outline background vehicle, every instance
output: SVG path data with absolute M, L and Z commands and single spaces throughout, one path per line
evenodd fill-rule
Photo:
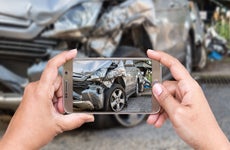
M 207 30 L 206 38 L 205 43 L 206 48 L 208 49 L 208 53 L 211 54 L 214 52 L 220 53 L 219 54 L 219 55 L 222 59 L 222 55 L 223 56 L 228 54 L 228 49 L 229 49 L 227 45 L 227 40 L 219 35 L 215 30 L 214 27 L 209 27 Z
M 189 1 L 190 9 L 190 15 L 192 22 L 192 28 L 194 32 L 192 39 L 194 44 L 194 49 L 196 49 L 196 51 L 192 53 L 192 58 L 196 65 L 196 69 L 202 70 L 206 65 L 207 61 L 207 50 L 205 44 L 205 27 L 203 22 L 200 16 L 200 12 L 198 7 L 197 4 L 192 1 Z
M 196 55 L 200 55 L 201 49 L 196 49 L 195 42 L 195 31 L 190 16 L 188 0 L 118 0 L 114 1 L 106 0 L 91 1 L 73 0 L 58 0 L 54 1 L 42 0 L 38 1 L 24 0 L 16 1 L 18 0 L 2 1 L 0 7 L 0 71 L 2 74 L 0 77 L 0 107 L 5 109 L 8 108 L 16 108 L 20 101 L 24 88 L 28 82 L 38 80 L 47 60 L 63 50 L 77 48 L 79 51 L 77 56 L 86 57 L 95 57 L 99 56 L 108 57 L 146 57 L 145 53 L 147 49 L 154 49 L 166 51 L 183 62 L 188 70 L 191 71 L 193 66 L 197 66 L 197 61 L 193 61 Z M 138 115 L 115 116 L 117 121 L 121 124 L 127 126 L 132 126 L 137 124 L 143 120 L 144 116 L 137 114 Z M 104 116 L 98 116 L 98 124 L 105 125 Z M 170 74 L 167 70 L 163 70 L 164 78 L 169 78 Z M 107 119 L 111 118 L 110 115 Z

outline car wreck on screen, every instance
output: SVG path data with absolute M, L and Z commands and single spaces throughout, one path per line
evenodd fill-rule
M 128 98 L 132 95 L 138 96 L 140 92 L 144 92 L 144 85 L 146 81 L 144 78 L 143 74 L 135 65 L 135 61 L 131 60 L 97 60 L 91 61 L 89 60 L 85 61 L 81 61 L 75 60 L 73 66 L 73 89 L 74 93 L 73 95 L 74 99 L 73 103 L 74 111 L 93 110 L 103 110 L 109 112 L 119 112 L 123 110 L 128 104 Z

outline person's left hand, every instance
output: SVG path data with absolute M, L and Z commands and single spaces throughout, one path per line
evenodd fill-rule
M 1 149 L 38 149 L 40 148 L 52 140 L 55 136 L 64 131 L 73 129 L 79 127 L 86 122 L 90 122 L 94 121 L 94 117 L 92 115 L 84 114 L 77 114 L 75 113 L 67 115 L 63 115 L 64 111 L 63 106 L 63 102 L 62 95 L 63 97 L 62 86 L 62 78 L 58 74 L 58 68 L 64 64 L 67 61 L 74 58 L 77 52 L 76 50 L 72 50 L 63 52 L 55 57 L 49 61 L 39 81 L 29 84 L 25 89 L 22 101 L 18 108 L 9 125 L 7 130 L 0 143 Z

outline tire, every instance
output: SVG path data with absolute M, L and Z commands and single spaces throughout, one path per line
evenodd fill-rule
M 185 53 L 185 61 L 184 65 L 188 72 L 191 73 L 192 71 L 192 55 L 193 45 L 190 37 L 188 37 L 186 42 Z
M 117 126 L 118 125 L 119 125 L 114 115 L 110 115 L 104 114 L 103 115 L 97 114 L 98 115 L 94 115 L 95 119 L 95 121 L 91 123 L 87 123 L 82 126 L 82 128 L 91 129 L 105 129 Z
M 115 85 L 111 85 L 113 86 L 107 90 L 106 90 L 105 94 L 105 98 L 108 98 L 105 101 L 105 110 L 114 112 L 118 112 L 122 110 L 123 110 L 124 106 L 125 108 L 126 102 L 126 94 L 124 89 L 121 85 L 117 84 L 113 84 Z
M 122 114 L 120 115 L 118 114 L 117 114 L 113 116 L 115 116 L 115 118 L 119 124 L 125 127 L 132 127 L 141 123 L 145 117 L 147 115 L 141 114 L 126 114 L 128 115 Z M 112 56 L 113 57 L 147 57 L 146 53 L 142 51 L 138 48 L 133 47 L 129 46 L 119 46 L 116 50 Z
M 139 84 L 137 80 L 134 96 L 136 97 L 139 96 L 139 90 L 140 92 L 139 88 Z
M 138 87 L 139 85 L 139 92 L 143 92 L 144 90 L 144 84 L 143 83 L 139 83 Z
M 139 83 L 137 80 L 135 91 L 134 96 L 137 96 L 135 97 L 142 95 L 139 93 L 144 91 L 144 84 L 143 83 Z
M 135 126 L 139 124 L 145 119 L 146 115 L 142 114 L 128 114 L 126 115 L 122 114 L 124 115 L 115 114 L 115 117 L 116 119 L 119 123 L 120 124 L 125 127 L 131 127 Z
M 200 58 L 197 65 L 196 69 L 200 70 L 204 69 L 207 63 L 207 53 L 205 48 L 203 47 L 205 46 L 200 45 L 202 46 L 199 46 L 200 55 L 199 59 Z

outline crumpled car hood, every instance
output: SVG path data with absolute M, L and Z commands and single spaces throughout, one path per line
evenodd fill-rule
M 84 81 L 90 77 L 90 79 L 102 78 L 106 77 L 108 79 L 114 79 L 119 76 L 126 76 L 126 72 L 123 61 L 119 60 L 96 60 L 90 61 L 92 60 L 80 60 L 82 61 L 76 60 L 78 61 L 73 61 L 73 79 L 76 81 Z M 110 71 L 106 73 L 106 71 L 108 71 L 108 68 L 111 67 L 112 63 L 118 64 L 116 65 L 118 66 L 114 68 L 110 70 Z
M 73 72 L 76 73 L 81 73 L 79 74 L 85 73 L 85 74 L 94 72 L 99 69 L 102 68 L 108 68 L 112 63 L 112 61 L 111 60 L 108 60 L 104 61 L 75 61 L 73 62 L 73 66 L 77 66 L 75 67 L 73 67 Z
M 8 0 L 7 2 L 4 0 L 0 0 L 0 15 L 4 15 L 23 19 L 28 20 L 34 21 L 38 24 L 47 24 L 54 20 L 55 20 L 63 13 L 71 7 L 79 3 L 87 1 L 88 0 L 38 0 Z

